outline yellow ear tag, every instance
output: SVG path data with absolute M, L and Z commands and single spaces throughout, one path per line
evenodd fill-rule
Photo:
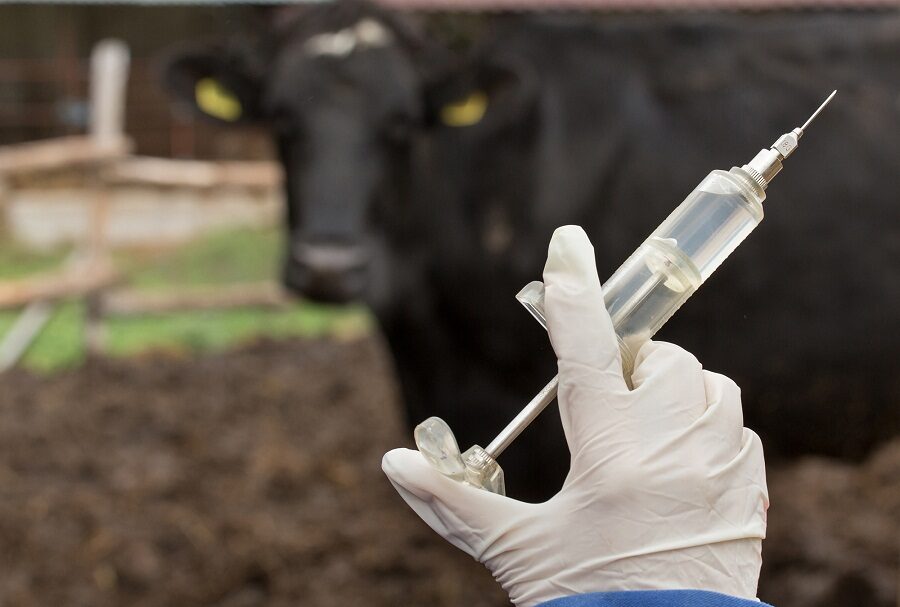
M 227 122 L 234 122 L 242 116 L 242 107 L 240 102 L 233 93 L 221 85 L 219 81 L 210 77 L 199 79 L 195 86 L 195 100 L 200 110 L 211 116 Z
M 441 120 L 445 125 L 453 127 L 464 127 L 474 125 L 481 121 L 486 111 L 488 104 L 488 96 L 482 91 L 474 91 L 464 99 L 444 105 L 440 111 L 440 116 Z

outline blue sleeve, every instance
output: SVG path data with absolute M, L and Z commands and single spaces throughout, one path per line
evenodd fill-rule
M 649 591 L 606 592 L 585 594 L 561 598 L 542 603 L 537 607 L 772 607 L 764 603 L 754 600 L 748 600 L 714 592 L 698 590 L 657 590 Z

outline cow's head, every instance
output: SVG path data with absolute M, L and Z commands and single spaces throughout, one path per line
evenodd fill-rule
M 391 15 L 365 4 L 347 2 L 309 8 L 281 24 L 264 44 L 253 44 L 253 51 L 230 47 L 180 52 L 166 67 L 167 87 L 207 117 L 225 123 L 263 123 L 274 135 L 285 170 L 290 244 L 282 275 L 288 287 L 310 298 L 340 303 L 361 297 L 366 289 L 378 237 L 391 228 L 382 225 L 410 212 L 395 206 L 409 202 L 410 152 L 414 140 L 432 126 L 457 129 L 474 125 L 493 115 L 503 116 L 502 109 L 487 112 L 492 88 L 446 69 L 446 58 Z M 453 73 L 449 79 L 435 77 L 436 73 Z

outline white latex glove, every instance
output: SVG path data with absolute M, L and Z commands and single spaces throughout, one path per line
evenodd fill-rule
M 571 470 L 560 492 L 544 504 L 529 504 L 455 482 L 431 468 L 417 451 L 396 448 L 384 456 L 383 469 L 405 501 L 440 535 L 487 566 L 517 606 L 532 606 L 554 598 L 590 592 L 656 589 L 705 589 L 745 598 L 755 598 L 768 503 L 762 446 L 757 435 L 743 426 L 739 387 L 727 377 L 703 370 L 695 357 L 675 345 L 659 342 L 646 343 L 637 356 L 631 392 L 623 379 L 616 337 L 603 301 L 591 243 L 581 228 L 568 225 L 554 232 L 544 273 L 546 318 L 559 369 L 559 407 L 571 455 Z

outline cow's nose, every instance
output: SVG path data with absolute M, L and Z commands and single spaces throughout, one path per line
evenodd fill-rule
M 361 245 L 303 242 L 294 244 L 285 268 L 284 279 L 285 285 L 290 289 L 314 300 L 333 303 L 342 303 L 358 299 L 365 290 L 369 257 L 367 249 Z

